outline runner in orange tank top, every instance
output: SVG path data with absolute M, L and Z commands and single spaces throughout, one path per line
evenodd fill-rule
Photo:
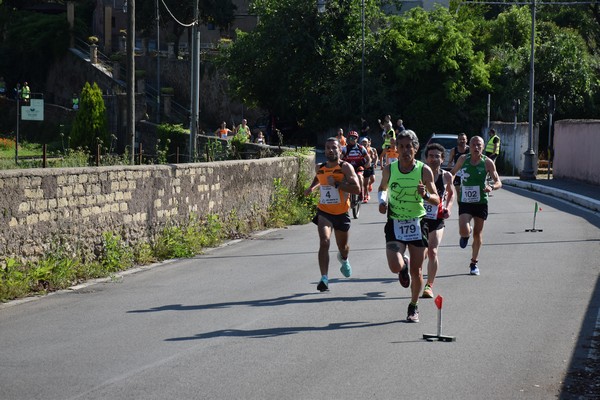
M 328 283 L 329 252 L 332 230 L 335 235 L 335 240 L 338 247 L 338 260 L 341 264 L 340 270 L 345 277 L 350 277 L 352 272 L 348 259 L 349 251 L 348 238 L 349 240 L 350 219 L 348 212 L 350 203 L 348 194 L 360 194 L 360 188 L 358 178 L 352 166 L 348 163 L 340 160 L 341 148 L 339 141 L 335 137 L 327 138 L 325 146 L 325 154 L 327 161 L 316 166 L 316 174 L 310 186 L 305 190 L 305 195 L 309 195 L 318 187 L 320 191 L 318 209 L 317 214 L 313 220 L 318 227 L 320 242 L 318 256 L 321 278 L 317 286 L 318 291 L 325 291 L 329 290 Z

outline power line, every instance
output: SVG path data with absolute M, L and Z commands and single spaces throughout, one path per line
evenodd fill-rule
M 198 19 L 195 20 L 188 24 L 182 22 L 177 19 L 173 14 L 166 4 L 164 0 L 161 0 L 162 3 L 167 11 L 173 19 L 175 22 L 184 27 L 191 27 L 197 24 L 198 20 Z

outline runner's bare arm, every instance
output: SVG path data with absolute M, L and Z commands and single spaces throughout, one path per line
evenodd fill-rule
M 419 183 L 418 188 L 418 192 L 421 197 L 427 202 L 434 205 L 439 205 L 440 201 L 440 198 L 435 187 L 433 173 L 429 166 L 425 165 L 424 164 L 422 172 L 422 182 Z
M 361 188 L 359 185 L 359 181 L 353 166 L 345 161 L 342 165 L 342 170 L 345 177 L 343 181 L 339 183 L 339 187 L 344 191 L 348 193 L 355 194 L 360 194 Z
M 387 211 L 387 195 L 388 183 L 390 176 L 390 169 L 389 164 L 383 168 L 381 181 L 378 189 L 379 201 L 379 212 L 384 215 Z M 382 195 L 384 198 L 386 199 L 382 199 Z
M 444 171 L 443 179 L 446 189 L 446 203 L 444 206 L 444 218 L 449 218 L 450 216 L 455 194 L 454 193 L 453 177 L 451 173 L 447 171 Z
M 456 174 L 460 169 L 464 163 L 464 162 L 466 158 L 466 153 L 465 155 L 461 155 L 454 166 L 451 171 L 453 178 L 457 175 Z
M 309 195 L 315 188 L 319 186 L 319 184 L 317 176 L 315 175 L 311 184 L 305 191 L 304 195 Z M 319 165 L 317 165 L 316 168 L 317 171 L 319 169 Z
M 455 165 L 454 160 L 455 152 L 455 148 L 452 148 L 450 153 L 449 156 L 448 166 L 450 167 Z
M 497 172 L 496 167 L 494 162 L 488 158 L 486 158 L 486 170 L 490 176 L 493 181 L 493 185 L 489 187 L 488 191 L 488 187 L 485 188 L 485 191 L 489 192 L 489 191 L 496 190 L 500 189 L 502 187 L 502 183 Z

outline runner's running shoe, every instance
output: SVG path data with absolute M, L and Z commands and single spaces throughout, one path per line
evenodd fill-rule
M 322 278 L 318 284 L 317 286 L 317 290 L 318 290 L 321 292 L 327 291 L 329 290 L 328 285 L 328 280 L 324 278 Z
M 467 247 L 469 239 L 469 237 L 461 237 L 459 243 L 460 247 L 464 249 L 465 248 Z
M 404 266 L 400 271 L 399 274 L 399 281 L 402 287 L 406 288 L 410 286 L 409 264 L 409 259 L 405 256 L 403 254 Z
M 407 322 L 419 323 L 419 316 L 418 307 L 417 305 L 409 304 L 408 309 L 407 318 Z
M 340 270 L 343 276 L 347 277 L 347 278 L 351 276 L 352 272 L 352 269 L 350 264 L 348 260 L 344 260 L 342 257 L 340 252 L 339 251 L 337 256 L 338 260 L 341 264 Z
M 471 263 L 470 266 L 470 275 L 480 276 L 480 272 L 477 263 Z
M 431 286 L 428 284 L 426 284 L 422 295 L 422 298 L 432 298 L 434 297 Z

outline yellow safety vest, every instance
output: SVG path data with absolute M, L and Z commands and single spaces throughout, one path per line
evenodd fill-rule
M 500 139 L 498 135 L 494 135 L 494 136 L 490 138 L 486 146 L 485 151 L 487 153 L 495 154 L 499 154 L 500 144 Z M 498 138 L 498 147 L 496 151 L 494 151 L 495 145 L 494 147 L 494 142 L 493 142 L 495 138 Z

